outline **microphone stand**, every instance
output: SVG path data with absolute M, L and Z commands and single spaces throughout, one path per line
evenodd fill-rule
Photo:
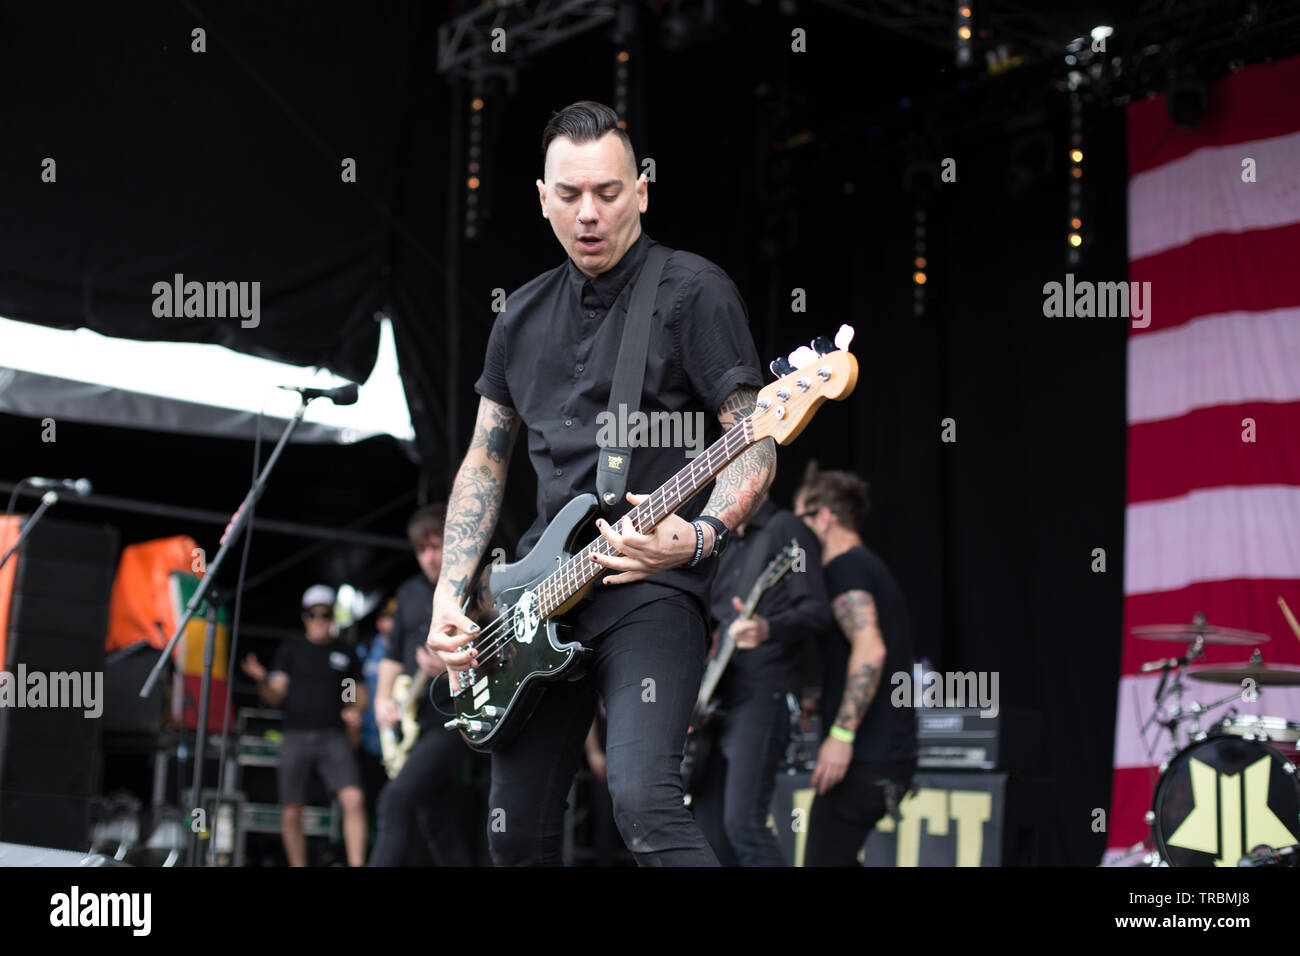
M 187 605 L 181 619 L 139 692 L 141 699 L 150 695 L 185 628 L 212 589 L 215 577 L 228 552 L 245 530 L 254 505 L 261 496 L 272 471 L 289 440 L 304 416 L 308 402 L 316 396 L 301 394 L 300 406 L 286 427 L 268 460 L 228 525 L 217 553 L 207 566 L 205 573 Z M 209 624 L 206 637 L 199 709 L 197 716 L 196 748 L 192 798 L 195 807 L 201 801 L 203 768 L 206 755 L 201 748 L 206 746 L 210 683 L 215 647 L 216 605 L 211 603 L 208 608 Z M 192 838 L 190 850 L 190 865 L 198 865 L 197 840 Z M 209 821 L 209 834 L 215 834 L 216 819 Z M 223 751 L 228 730 L 228 720 L 223 730 Z
M 2 568 L 12 555 L 17 552 L 46 511 L 59 500 L 58 492 L 51 490 L 44 494 L 40 505 L 23 525 L 18 538 L 15 542 L 0 560 L 0 568 Z

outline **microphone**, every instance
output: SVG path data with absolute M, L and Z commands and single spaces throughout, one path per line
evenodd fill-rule
M 340 406 L 354 404 L 358 401 L 359 386 L 354 383 L 350 383 L 331 389 L 323 389 L 298 386 L 278 386 L 279 388 L 297 392 L 307 401 L 319 398 L 327 398 L 333 403 Z
M 90 481 L 84 478 L 75 480 L 35 477 L 27 479 L 26 483 L 35 488 L 50 488 L 69 491 L 81 496 L 89 495 L 93 489 Z

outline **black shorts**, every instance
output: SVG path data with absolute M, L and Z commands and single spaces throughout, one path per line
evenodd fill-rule
M 309 776 L 313 769 L 319 774 L 331 796 L 344 787 L 362 785 L 358 763 L 343 730 L 285 730 L 283 734 L 278 770 L 279 796 L 281 804 L 302 804 L 306 802 Z

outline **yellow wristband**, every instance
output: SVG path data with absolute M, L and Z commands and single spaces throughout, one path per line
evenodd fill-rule
M 832 725 L 829 732 L 830 737 L 843 742 L 849 743 L 853 743 L 855 738 L 854 732 L 845 729 L 837 725 Z

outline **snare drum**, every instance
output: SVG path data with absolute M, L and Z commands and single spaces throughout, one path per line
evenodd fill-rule
M 1161 858 L 1171 866 L 1236 866 L 1240 859 L 1261 843 L 1276 848 L 1300 844 L 1300 787 L 1295 766 L 1272 747 L 1234 730 L 1191 743 L 1170 761 L 1157 784 L 1153 804 L 1153 833 Z M 1246 729 L 1239 717 L 1234 722 Z
M 1249 739 L 1292 743 L 1300 741 L 1300 723 L 1279 717 L 1252 715 L 1239 715 L 1224 719 L 1216 728 L 1219 733 L 1242 737 Z

